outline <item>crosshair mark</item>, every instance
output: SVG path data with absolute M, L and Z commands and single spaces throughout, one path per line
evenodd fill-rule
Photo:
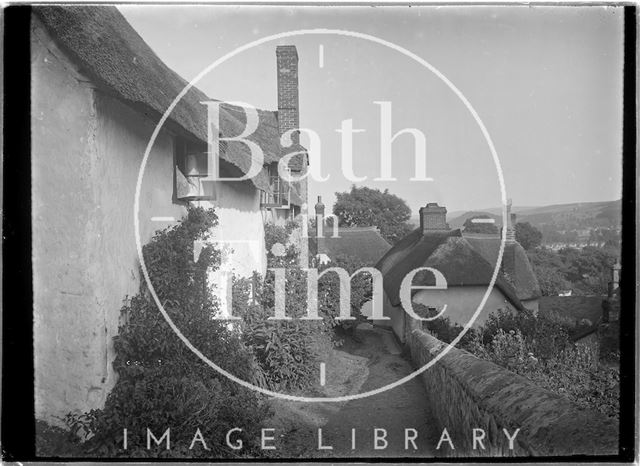
M 470 221 L 473 223 L 480 223 L 493 224 L 495 223 L 495 219 L 491 218 L 475 218 Z
M 325 385 L 326 381 L 326 366 L 324 362 L 322 363 L 320 363 L 320 385 L 323 386 Z

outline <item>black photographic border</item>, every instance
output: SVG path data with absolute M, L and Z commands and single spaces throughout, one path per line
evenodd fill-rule
M 2 207 L 3 211 L 2 330 L 2 347 L 1 451 L 3 461 L 65 461 L 134 462 L 142 460 L 95 458 L 55 458 L 35 457 L 35 444 L 32 257 L 31 252 L 31 227 L 30 66 L 30 39 L 31 5 L 10 5 L 2 11 L 3 33 L 3 111 L 2 115 L 3 177 Z M 620 367 L 620 417 L 619 454 L 610 456 L 583 456 L 480 458 L 335 458 L 330 462 L 352 462 L 391 463 L 395 461 L 451 463 L 463 461 L 483 463 L 574 462 L 633 462 L 637 456 L 637 364 L 638 346 L 636 330 L 637 305 L 635 292 L 637 257 L 637 123 L 637 7 L 633 4 L 600 2 L 589 4 L 561 4 L 576 7 L 615 6 L 624 8 L 623 133 L 622 214 L 622 237 L 621 260 L 624 272 L 621 290 L 620 335 L 621 354 Z M 266 462 L 262 459 L 235 461 L 226 459 L 220 462 Z M 278 463 L 301 462 L 305 459 L 278 459 Z M 153 461 L 180 463 L 179 459 Z M 187 459 L 182 462 L 201 462 L 196 459 Z

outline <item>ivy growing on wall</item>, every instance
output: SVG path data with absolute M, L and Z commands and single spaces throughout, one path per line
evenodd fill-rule
M 257 450 L 258 429 L 269 413 L 265 402 L 256 392 L 246 389 L 218 374 L 185 346 L 164 320 L 143 281 L 138 294 L 128 299 L 122 310 L 123 322 L 114 341 L 116 355 L 114 367 L 119 379 L 108 397 L 104 408 L 80 416 L 72 414 L 67 420 L 74 431 L 84 434 L 87 440 L 82 447 L 85 454 L 98 456 L 169 457 L 233 457 L 250 455 Z M 142 250 L 151 281 L 160 301 L 173 322 L 198 350 L 224 369 L 245 380 L 253 381 L 260 375 L 260 369 L 250 349 L 245 346 L 239 334 L 227 328 L 224 322 L 210 318 L 218 311 L 218 303 L 206 287 L 207 271 L 219 268 L 220 252 L 212 246 L 204 246 L 196 263 L 193 259 L 194 241 L 204 240 L 217 222 L 215 212 L 192 207 L 182 222 L 157 233 Z M 171 450 L 166 450 L 164 445 L 147 450 L 146 437 L 147 427 L 158 437 L 171 427 Z M 226 447 L 224 435 L 232 427 L 241 427 L 244 431 L 236 437 L 244 442 L 244 449 L 238 453 Z M 199 442 L 190 450 L 194 434 L 198 428 L 206 440 L 209 451 Z M 125 427 L 128 432 L 127 451 L 123 447 Z

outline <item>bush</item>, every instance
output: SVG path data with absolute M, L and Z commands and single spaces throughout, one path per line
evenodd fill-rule
M 596 410 L 617 419 L 619 411 L 619 371 L 615 368 L 607 367 L 599 364 L 596 354 L 587 346 L 570 344 L 565 326 L 554 320 L 553 316 L 536 316 L 531 313 L 512 314 L 502 310 L 490 316 L 484 329 L 480 329 L 478 336 L 467 345 L 466 349 L 481 358 L 488 360 L 530 379 L 539 386 L 567 397 L 580 406 Z
M 324 317 L 322 321 L 309 321 L 299 320 L 307 314 L 307 275 L 298 265 L 299 252 L 289 239 L 298 227 L 295 223 L 289 223 L 284 227 L 272 224 L 265 225 L 265 239 L 269 268 L 285 268 L 285 304 L 286 316 L 293 320 L 268 321 L 268 318 L 275 315 L 275 292 L 276 282 L 274 273 L 268 272 L 264 280 L 257 273 L 252 280 L 242 279 L 234 282 L 234 315 L 242 317 L 241 332 L 243 341 L 254 353 L 261 372 L 260 385 L 271 390 L 294 390 L 306 387 L 316 375 L 320 357 L 332 349 L 332 334 L 330 321 Z M 273 255 L 272 248 L 278 242 L 285 247 L 282 255 Z M 249 286 L 254 287 L 254 298 L 249 297 Z M 319 305 L 319 315 L 325 317 L 322 307 Z
M 122 310 L 123 324 L 114 340 L 116 355 L 114 367 L 119 379 L 108 397 L 104 408 L 79 416 L 70 415 L 67 420 L 72 428 L 85 431 L 88 440 L 84 445 L 87 454 L 102 456 L 176 456 L 180 457 L 203 456 L 232 456 L 224 441 L 224 434 L 233 427 L 245 429 L 241 436 L 245 446 L 243 456 L 256 450 L 257 428 L 268 414 L 267 408 L 255 392 L 245 389 L 216 372 L 188 349 L 172 330 L 160 313 L 143 282 L 140 292 L 129 300 Z M 157 233 L 143 249 L 146 266 L 158 297 L 175 324 L 198 350 L 226 370 L 245 380 L 253 381 L 260 372 L 251 351 L 244 346 L 239 334 L 226 328 L 225 323 L 211 318 L 218 311 L 218 305 L 206 288 L 207 271 L 219 267 L 220 252 L 211 246 L 203 248 L 197 262 L 192 261 L 194 240 L 203 240 L 217 223 L 215 213 L 192 207 L 182 223 Z M 171 451 L 161 446 L 146 450 L 146 428 L 150 429 L 158 437 L 169 427 L 171 428 Z M 211 451 L 198 447 L 188 450 L 198 427 Z M 129 431 L 128 450 L 122 450 L 123 428 Z
M 536 355 L 542 359 L 549 359 L 560 353 L 569 343 L 569 335 L 568 328 L 549 316 L 545 315 L 536 315 L 529 309 L 514 311 L 500 309 L 490 314 L 481 331 L 482 343 L 486 345 L 492 342 L 499 330 L 508 333 L 512 331 L 519 331 L 527 344 Z
M 463 331 L 464 327 L 456 323 L 451 323 L 450 317 L 441 317 L 436 319 L 427 321 L 423 321 L 422 327 L 427 330 L 438 339 L 446 343 L 450 343 Z M 420 317 L 432 317 L 436 315 L 438 311 L 419 303 L 413 303 L 414 310 Z M 456 346 L 465 350 L 477 336 L 474 329 L 470 328 L 463 336 Z
M 72 431 L 63 429 L 59 427 L 52 426 L 41 420 L 36 420 L 35 427 L 35 450 L 36 456 L 43 457 L 66 457 L 83 456 L 83 449 L 78 436 Z
M 319 280 L 318 289 L 318 305 L 324 316 L 328 319 L 332 327 L 339 325 L 352 328 L 366 318 L 361 313 L 362 305 L 372 298 L 372 279 L 369 273 L 360 273 L 354 277 L 351 282 L 350 307 L 350 316 L 356 319 L 343 321 L 336 320 L 340 315 L 340 281 L 338 275 L 333 272 L 328 272 Z M 318 269 L 319 273 L 333 267 L 341 268 L 351 274 L 360 268 L 369 266 L 356 257 L 347 255 L 336 255 L 331 262 L 321 265 Z

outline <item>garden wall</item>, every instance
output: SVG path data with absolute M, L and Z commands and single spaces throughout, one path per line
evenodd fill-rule
M 602 455 L 618 453 L 618 423 L 597 412 L 583 410 L 567 399 L 537 386 L 527 379 L 490 362 L 479 359 L 464 350 L 452 348 L 447 354 L 421 375 L 433 414 L 440 429 L 446 428 L 456 449 L 454 454 L 471 456 L 480 455 L 532 455 L 539 456 L 562 455 Z M 420 368 L 431 360 L 445 348 L 446 344 L 420 329 L 412 329 L 407 342 L 413 360 Z M 485 450 L 473 450 L 473 428 L 483 429 L 487 434 L 485 440 Z M 509 451 L 509 443 L 503 432 L 504 427 L 511 436 L 516 429 L 520 428 L 513 451 Z M 442 448 L 449 448 L 445 442 Z

